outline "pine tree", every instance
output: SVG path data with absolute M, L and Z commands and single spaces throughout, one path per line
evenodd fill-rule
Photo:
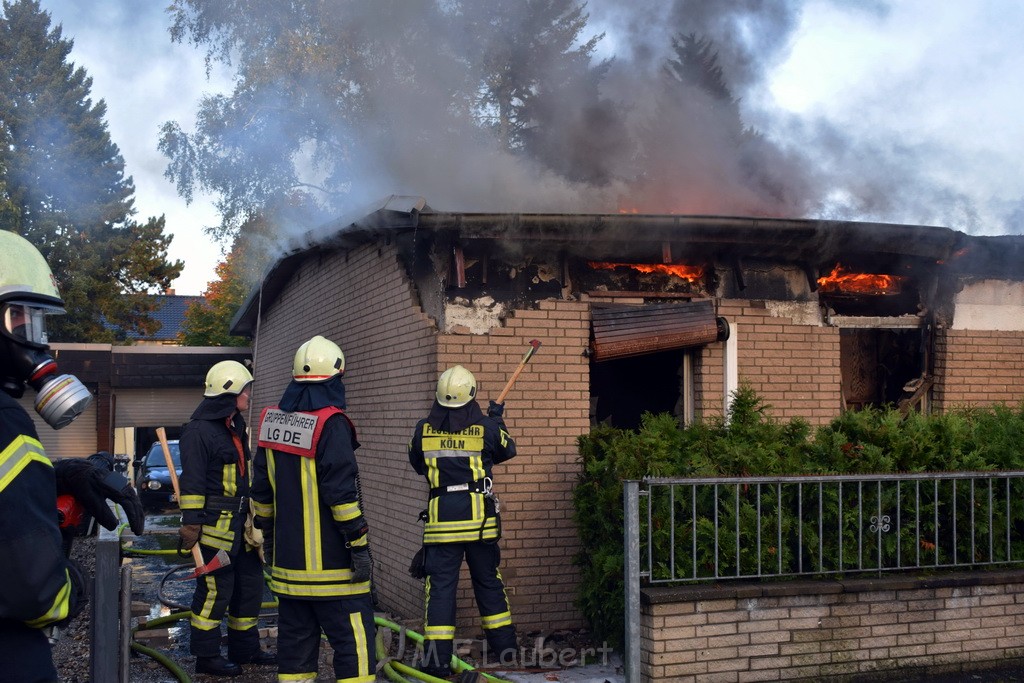
M 5 143 L 0 154 L 0 228 L 22 234 L 40 250 L 54 273 L 69 313 L 52 321 L 51 341 L 115 342 L 125 340 L 130 332 L 144 334 L 154 331 L 158 324 L 146 315 L 154 309 L 146 292 L 166 289 L 182 269 L 182 262 L 169 262 L 165 254 L 172 237 L 164 233 L 164 218 L 150 218 L 144 225 L 133 220 L 134 184 L 124 173 L 124 162 L 106 127 L 106 103 L 90 100 L 92 78 L 68 60 L 74 43 L 62 38 L 62 27 L 51 28 L 50 14 L 42 10 L 38 0 L 4 0 L 0 28 L 0 139 Z

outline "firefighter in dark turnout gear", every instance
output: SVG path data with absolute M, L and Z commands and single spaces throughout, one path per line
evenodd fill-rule
M 257 526 L 263 531 L 271 577 L 270 587 L 279 599 L 278 642 L 280 681 L 316 681 L 322 629 L 334 651 L 334 674 L 339 683 L 370 683 L 375 680 L 374 624 L 368 530 L 359 502 L 358 469 L 354 451 L 359 446 L 354 425 L 345 413 L 344 356 L 337 344 L 317 335 L 297 349 L 293 365 L 292 380 L 277 406 L 265 409 L 261 417 L 252 493 Z
M 417 423 L 409 448 L 409 461 L 415 471 L 425 476 L 430 488 L 423 540 L 423 571 L 425 575 L 426 613 L 423 672 L 442 677 L 449 676 L 455 630 L 456 594 L 459 574 L 464 556 L 468 565 L 491 660 L 509 664 L 516 653 L 517 642 L 509 605 L 499 567 L 500 510 L 491 492 L 492 466 L 515 457 L 516 447 L 503 422 L 503 404 L 490 403 L 486 417 L 476 401 L 476 382 L 472 372 L 458 365 L 445 371 L 438 380 L 435 401 L 428 416 Z
M 134 533 L 142 534 L 144 519 L 141 504 L 131 487 L 112 487 L 100 469 L 82 459 L 65 460 L 53 465 L 45 453 L 29 413 L 14 399 L 21 398 L 27 385 L 46 399 L 36 401 L 36 410 L 52 428 L 64 427 L 85 410 L 92 396 L 78 380 L 68 375 L 57 375 L 55 361 L 49 356 L 44 317 L 49 313 L 64 313 L 63 304 L 51 272 L 41 254 L 28 241 L 12 232 L 0 230 L 0 389 L 0 516 L 0 682 L 49 683 L 59 679 L 51 657 L 49 637 L 55 637 L 55 629 L 71 620 L 85 604 L 85 581 L 76 564 L 64 556 L 57 514 L 57 494 L 72 494 L 104 527 L 115 528 L 117 520 L 107 506 L 107 498 L 124 506 Z
M 230 564 L 197 578 L 191 607 L 190 630 L 190 651 L 196 658 L 196 672 L 233 677 L 242 673 L 241 664 L 269 665 L 276 662 L 275 656 L 260 649 L 257 623 L 263 595 L 264 581 L 258 551 L 244 538 L 244 526 L 249 513 L 250 455 L 243 412 L 247 411 L 253 378 L 244 365 L 235 361 L 223 361 L 214 365 L 207 374 L 204 398 L 181 433 L 180 442 L 182 472 L 180 478 L 182 525 L 179 532 L 182 550 L 189 550 L 198 542 L 205 562 L 209 562 L 221 549 L 229 555 Z M 228 658 L 221 656 L 221 623 L 226 613 L 228 617 Z

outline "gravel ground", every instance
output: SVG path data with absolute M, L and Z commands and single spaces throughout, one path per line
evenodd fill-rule
M 188 609 L 195 582 L 177 580 L 183 573 L 187 562 L 171 555 L 151 555 L 124 558 L 123 562 L 132 566 L 132 599 L 141 609 L 134 611 L 132 625 L 138 629 L 136 640 L 170 658 L 196 683 L 231 680 L 195 673 L 195 660 L 189 653 L 187 620 L 149 629 L 160 632 L 151 640 L 143 642 L 144 622 Z M 90 683 L 90 638 L 87 608 L 62 634 L 53 651 L 54 660 L 62 683 Z M 619 683 L 623 680 L 621 662 L 614 654 L 608 663 L 582 666 L 571 663 L 564 669 L 534 670 L 510 673 L 507 678 L 518 683 L 538 683 L 542 681 L 562 681 L 566 683 Z M 577 651 L 593 647 L 584 631 L 562 631 L 550 634 L 521 633 L 520 643 L 534 661 L 549 661 L 555 651 L 570 649 Z M 177 519 L 176 515 L 148 515 L 145 535 L 133 541 L 135 548 L 150 549 L 172 548 L 176 542 Z M 129 680 L 133 683 L 177 683 L 178 679 L 165 666 L 148 656 L 133 652 L 130 664 Z M 95 536 L 75 539 L 72 555 L 91 577 L 94 569 Z M 240 683 L 277 683 L 276 667 L 258 667 L 246 666 L 243 675 L 233 679 Z M 276 651 L 276 615 L 265 609 L 258 625 L 265 634 L 262 644 L 264 649 Z M 319 681 L 334 681 L 331 649 L 325 641 L 321 644 Z M 385 618 L 420 631 L 420 624 L 404 621 L 392 615 L 381 614 Z M 385 642 L 397 650 L 398 638 L 385 628 Z M 474 665 L 475 650 L 465 650 L 460 653 L 462 659 Z M 404 662 L 411 664 L 413 651 L 408 647 Z M 274 599 L 268 590 L 265 601 Z M 382 673 L 377 681 L 387 681 Z

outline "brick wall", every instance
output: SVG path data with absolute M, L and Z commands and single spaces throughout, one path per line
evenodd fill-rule
M 422 615 L 422 583 L 408 576 L 407 569 L 413 555 L 420 546 L 421 526 L 416 518 L 425 496 L 423 480 L 408 466 L 407 447 L 417 415 L 425 415 L 433 398 L 437 366 L 434 324 L 421 312 L 393 248 L 367 245 L 346 253 L 338 252 L 307 260 L 262 319 L 255 349 L 255 378 L 252 423 L 256 422 L 263 406 L 277 403 L 291 376 L 292 360 L 299 345 L 318 333 L 338 343 L 346 357 L 347 412 L 355 422 L 361 447 L 356 451 L 363 484 L 364 511 L 370 524 L 378 594 L 383 606 L 405 616 Z
M 505 327 L 494 329 L 487 335 L 441 335 L 436 371 L 458 363 L 470 369 L 478 379 L 481 407 L 486 407 L 488 399 L 496 398 L 527 350 L 529 340 L 538 339 L 543 343 L 506 398 L 505 422 L 517 444 L 518 457 L 495 468 L 495 489 L 503 503 L 502 573 L 507 582 L 514 619 L 520 631 L 582 626 L 582 619 L 573 604 L 579 574 L 570 562 L 578 547 L 578 536 L 572 521 L 572 490 L 578 474 L 576 436 L 589 431 L 589 362 L 582 354 L 588 345 L 590 318 L 588 304 L 552 300 L 540 302 L 538 310 L 515 310 Z M 457 637 L 473 636 L 478 618 L 465 572 L 460 584 L 459 627 L 469 629 Z
M 1024 337 L 1020 332 L 960 330 L 940 330 L 936 332 L 935 349 L 935 371 L 936 383 L 933 390 L 934 407 L 940 412 L 963 404 L 986 405 L 1000 402 L 1012 405 L 1024 400 Z
M 905 578 L 697 587 L 678 589 L 649 589 L 642 594 L 641 639 L 641 664 L 644 680 L 669 681 L 733 682 L 787 680 L 884 680 L 915 671 L 932 674 L 970 671 L 995 666 L 1001 660 L 1019 657 L 1024 645 L 1024 570 L 952 575 L 922 579 Z
M 727 319 L 737 335 L 739 383 L 749 385 L 772 407 L 771 414 L 780 419 L 802 417 L 814 425 L 825 424 L 840 413 L 841 401 L 840 349 L 839 330 L 835 328 L 795 324 L 790 318 L 772 316 L 766 309 L 762 301 L 722 300 L 717 314 Z M 724 385 L 723 370 L 725 342 L 707 345 L 699 355 L 696 382 L 696 404 L 699 417 L 707 418 L 722 414 Z

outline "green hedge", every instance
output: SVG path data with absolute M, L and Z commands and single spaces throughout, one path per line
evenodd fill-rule
M 582 573 L 576 602 L 597 637 L 621 648 L 624 620 L 623 609 L 622 480 L 652 477 L 762 476 L 793 474 L 859 474 L 955 471 L 1024 470 L 1024 406 L 957 409 L 942 415 L 901 414 L 892 408 L 846 412 L 826 426 L 813 430 L 801 419 L 784 422 L 771 418 L 770 408 L 752 389 L 745 387 L 735 392 L 731 420 L 709 419 L 682 429 L 673 416 L 645 414 L 639 431 L 600 426 L 578 439 L 581 471 L 574 493 L 574 516 L 582 546 L 574 561 Z M 774 532 L 776 522 L 770 513 L 758 516 L 748 500 L 739 509 L 741 534 L 756 534 L 759 522 L 766 534 Z M 652 535 L 654 543 L 667 545 L 668 528 L 655 528 Z M 683 576 L 689 571 L 690 553 L 681 553 L 678 560 Z M 698 538 L 714 533 L 706 519 L 698 524 Z M 761 561 L 771 562 L 777 549 L 766 543 Z M 743 563 L 757 563 L 756 550 L 744 548 Z M 1024 500 L 1014 502 L 1014 519 L 1024 519 Z M 770 490 L 763 500 L 765 510 L 772 510 L 774 503 Z M 832 498 L 825 505 L 856 505 L 856 500 L 839 501 Z M 808 524 L 804 536 L 813 537 L 815 530 Z M 725 548 L 736 539 L 721 538 Z M 654 501 L 668 510 L 667 501 Z M 815 557 L 804 558 L 814 566 Z

